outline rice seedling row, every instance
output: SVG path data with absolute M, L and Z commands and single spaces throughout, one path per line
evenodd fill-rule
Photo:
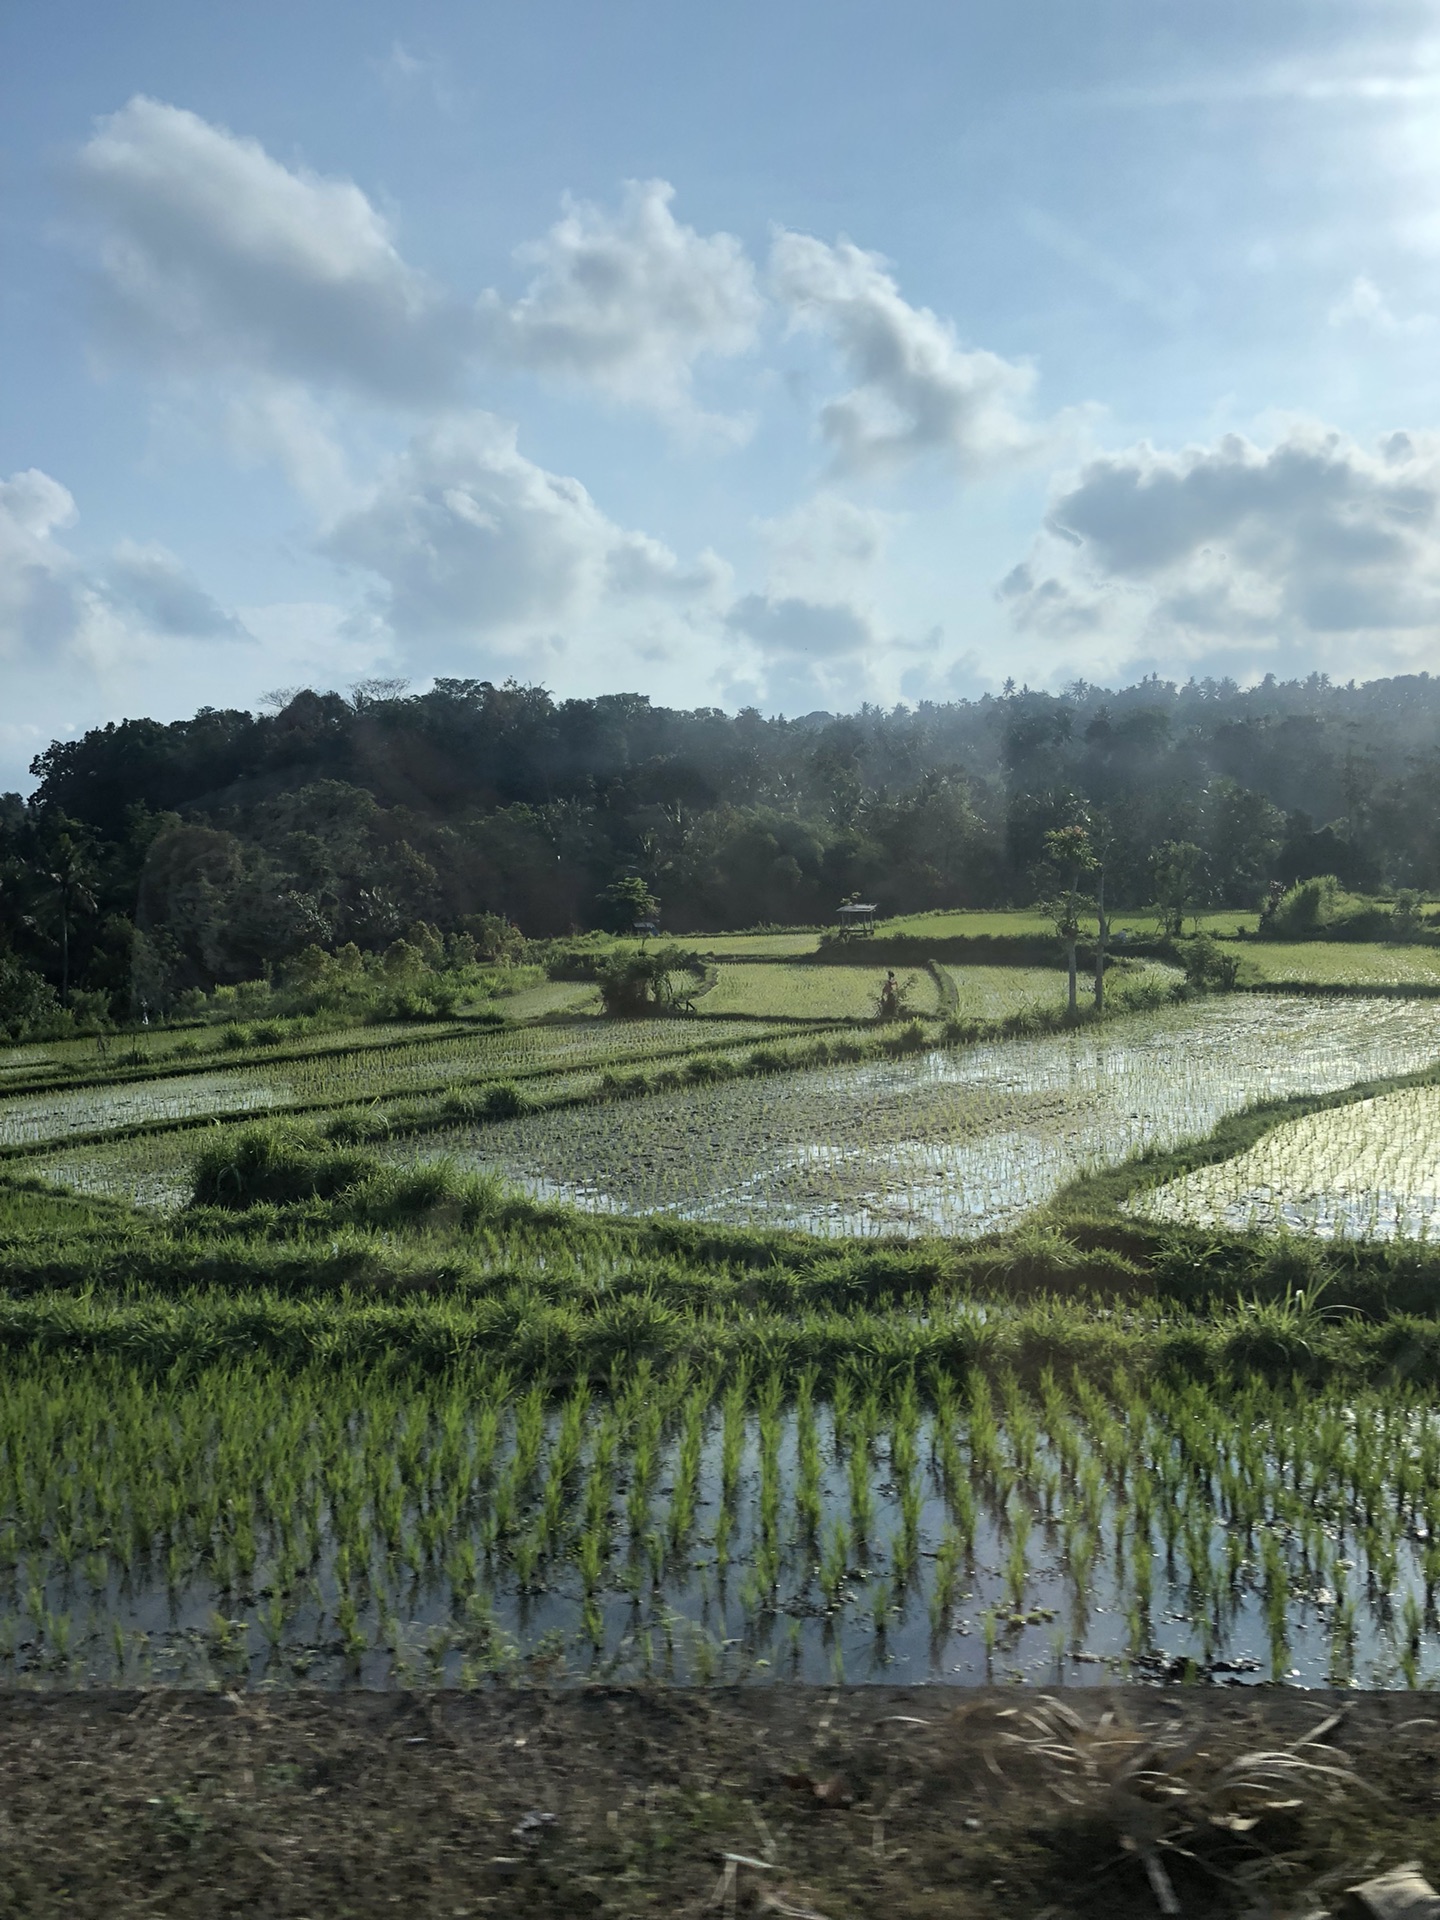
M 671 1211 L 684 1217 L 848 1235 L 937 1232 L 969 1238 L 1014 1225 L 1081 1173 L 1119 1164 L 1147 1147 L 1171 1145 L 1209 1132 L 1220 1118 L 1262 1098 L 1328 1090 L 1418 1069 L 1440 1058 L 1440 1005 L 1357 1000 L 1340 1003 L 1266 997 L 1220 999 L 1036 1040 L 663 1093 L 633 1104 L 540 1113 L 480 1130 L 457 1127 L 383 1149 L 394 1160 L 446 1158 L 497 1173 L 537 1195 L 563 1198 L 589 1210 Z
M 893 1382 L 886 1391 L 842 1378 L 828 1400 L 762 1372 L 729 1379 L 640 1368 L 603 1391 L 525 1386 L 480 1368 L 421 1383 L 374 1369 L 279 1374 L 255 1363 L 156 1376 L 117 1360 L 55 1367 L 35 1359 L 15 1366 L 0 1411 L 0 1673 L 34 1683 L 470 1684 L 527 1673 L 612 1677 L 1099 1681 L 1123 1674 L 1427 1686 L 1440 1678 L 1440 1414 L 1404 1390 L 1344 1398 L 1258 1384 L 1097 1387 L 1046 1373 L 1032 1394 L 1011 1378 Z

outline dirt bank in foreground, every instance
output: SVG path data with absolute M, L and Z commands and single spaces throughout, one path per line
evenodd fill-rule
M 334 1920 L 341 1915 L 667 1915 L 760 1911 L 909 1920 L 925 1916 L 1147 1916 L 1160 1912 L 1154 1864 L 1189 1916 L 1315 1911 L 1353 1880 L 1413 1858 L 1440 1881 L 1440 1705 L 1427 1714 L 1427 1696 L 1121 1689 L 1063 1695 L 1057 1712 L 1029 1689 L 979 1693 L 880 1687 L 833 1690 L 780 1687 L 740 1690 L 583 1689 L 562 1692 L 212 1695 L 120 1692 L 0 1693 L 0 1915 L 244 1915 L 253 1920 Z M 1339 1709 L 1344 1718 L 1286 1761 L 1233 1769 L 1239 1755 L 1293 1747 Z M 1127 1725 L 1160 1740 L 1139 1753 Z

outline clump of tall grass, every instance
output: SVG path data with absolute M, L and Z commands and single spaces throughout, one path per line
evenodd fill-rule
M 203 1146 L 193 1162 L 193 1204 L 242 1210 L 263 1203 L 282 1206 L 316 1198 L 328 1198 L 355 1186 L 378 1170 L 378 1162 L 363 1153 L 337 1151 L 324 1145 L 313 1131 L 278 1121 L 242 1127 L 219 1141 Z

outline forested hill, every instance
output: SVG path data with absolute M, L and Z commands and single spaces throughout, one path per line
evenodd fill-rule
M 1013 689 L 974 701 L 788 720 L 659 709 L 637 694 L 558 702 L 540 688 L 443 679 L 418 696 L 374 683 L 350 696 L 302 691 L 271 715 L 209 709 L 173 725 L 132 719 L 53 746 L 35 760 L 36 792 L 0 799 L 4 952 L 53 982 L 118 996 L 127 990 L 135 924 L 173 988 L 246 978 L 308 945 L 382 947 L 417 920 L 448 929 L 475 913 L 504 914 L 531 937 L 604 923 L 604 891 L 619 876 L 638 875 L 659 899 L 666 931 L 828 918 L 841 897 L 857 892 L 888 911 L 1029 901 L 1045 833 L 1085 815 L 1113 830 L 1112 899 L 1147 902 L 1157 848 L 1191 842 L 1205 854 L 1203 888 L 1214 903 L 1253 906 L 1270 883 L 1334 872 L 1346 887 L 1440 887 L 1440 681 L 1425 674 L 1338 688 L 1320 677 L 1240 691 L 1232 682 L 1144 682 L 1115 692 L 1079 683 L 1058 696 Z

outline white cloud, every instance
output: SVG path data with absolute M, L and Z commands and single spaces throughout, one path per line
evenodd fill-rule
M 726 625 L 754 641 L 765 655 L 804 655 L 817 663 L 865 653 L 879 645 L 878 636 L 866 618 L 851 607 L 840 604 L 824 604 L 793 597 L 777 599 L 753 593 L 742 598 L 727 612 Z
M 68 489 L 38 469 L 28 469 L 0 483 L 0 656 L 9 659 L 28 653 L 46 651 L 62 644 L 74 630 L 77 614 L 76 564 L 54 534 L 75 522 L 76 505 Z
M 1259 663 L 1274 652 L 1306 647 L 1312 660 L 1345 660 L 1351 670 L 1386 671 L 1432 653 L 1440 620 L 1440 437 L 1394 433 L 1373 450 L 1313 423 L 1295 423 L 1267 450 L 1234 433 L 1210 445 L 1167 454 L 1144 445 L 1093 460 L 1056 491 L 1036 550 L 1000 586 L 1018 625 L 1058 640 L 1078 636 L 1114 662 L 1144 647 L 1180 659 L 1226 649 Z
M 63 485 L 36 468 L 0 481 L 0 659 L 95 667 L 128 654 L 144 653 L 158 640 L 250 641 L 242 622 L 219 606 L 175 557 L 159 546 L 122 542 L 102 561 L 85 563 L 55 536 L 78 519 L 74 498 Z
M 326 518 L 362 503 L 364 490 L 353 475 L 346 449 L 343 422 L 307 388 L 298 382 L 256 377 L 241 380 L 220 395 L 221 433 L 235 457 L 247 465 L 273 462 L 310 506 Z
M 487 639 L 584 620 L 605 606 L 656 597 L 683 603 L 714 598 L 726 572 L 712 555 L 687 568 L 660 542 L 618 526 L 603 513 L 579 481 L 549 473 L 519 453 L 514 428 L 486 413 L 471 413 L 443 419 L 419 435 L 388 471 L 364 506 L 339 518 L 320 542 L 322 551 L 383 581 L 383 617 L 400 640 Z
M 1427 314 L 1397 315 L 1377 285 L 1365 275 L 1359 275 L 1353 279 L 1345 295 L 1330 308 L 1328 323 L 1335 328 L 1358 324 L 1388 337 L 1429 332 L 1434 326 L 1434 318 Z
M 170 552 L 156 544 L 144 546 L 122 540 L 104 570 L 99 590 L 114 610 L 137 621 L 145 629 L 156 634 L 201 639 L 225 638 L 243 640 L 249 637 L 241 622 L 217 603 Z
M 871 507 L 863 507 L 825 490 L 781 516 L 759 522 L 757 528 L 768 554 L 767 591 L 779 597 L 852 600 L 867 593 L 899 516 Z
M 753 346 L 763 307 L 752 264 L 738 240 L 725 232 L 704 236 L 676 221 L 670 207 L 675 190 L 665 181 L 628 182 L 617 214 L 574 200 L 544 238 L 520 248 L 518 258 L 536 272 L 526 293 L 511 305 L 490 289 L 478 306 L 488 349 L 510 365 L 589 383 L 616 400 L 688 419 L 696 418 L 691 382 L 697 360 L 741 354 Z
M 235 136 L 190 112 L 139 95 L 101 122 L 76 159 L 75 173 L 85 200 L 104 225 L 101 254 L 110 320 L 126 339 L 176 369 L 238 366 L 267 374 L 343 383 L 373 397 L 406 403 L 446 398 L 456 392 L 475 323 L 400 256 L 387 223 L 357 184 L 281 165 L 255 140 Z
M 884 260 L 842 239 L 834 247 L 808 235 L 783 231 L 775 237 L 770 262 L 772 283 L 796 326 L 822 332 L 834 342 L 857 384 L 821 409 L 820 424 L 840 472 L 858 474 L 904 465 L 926 455 L 944 455 L 968 475 L 995 469 L 1035 449 L 1038 437 L 1019 412 L 1033 385 L 1033 370 L 988 351 L 962 349 L 951 326 L 929 309 L 907 304 Z

